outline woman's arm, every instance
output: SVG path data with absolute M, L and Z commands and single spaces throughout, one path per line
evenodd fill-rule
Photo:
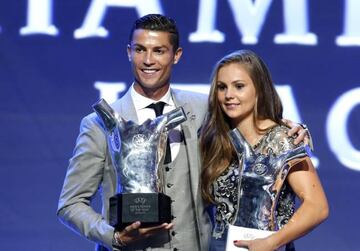
M 275 249 L 285 244 L 302 236 L 309 232 L 327 218 L 329 213 L 329 209 L 327 199 L 316 171 L 310 159 L 306 157 L 305 161 L 300 162 L 292 168 L 287 178 L 288 183 L 296 194 L 298 198 L 302 201 L 301 205 L 291 218 L 287 224 L 275 234 L 268 237 L 269 241 L 274 244 Z

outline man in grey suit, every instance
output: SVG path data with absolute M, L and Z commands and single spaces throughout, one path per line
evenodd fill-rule
M 69 165 L 60 197 L 57 215 L 63 223 L 87 238 L 97 243 L 98 251 L 105 247 L 109 250 L 115 249 L 128 250 L 207 250 L 210 231 L 210 224 L 201 199 L 199 186 L 200 162 L 197 145 L 197 133 L 206 112 L 207 96 L 178 90 L 170 88 L 170 78 L 173 65 L 179 61 L 183 50 L 179 45 L 179 36 L 174 20 L 163 16 L 151 14 L 136 20 L 130 35 L 130 40 L 127 50 L 134 74 L 134 82 L 125 95 L 110 106 L 123 118 L 140 124 L 149 118 L 155 118 L 154 110 L 147 106 L 153 103 L 165 102 L 164 113 L 171 111 L 177 107 L 182 106 L 188 119 L 178 128 L 171 131 L 169 136 L 171 143 L 171 162 L 164 164 L 166 184 L 166 194 L 173 198 L 172 209 L 173 219 L 172 223 L 143 229 L 140 222 L 135 222 L 119 232 L 114 232 L 114 228 L 109 225 L 109 198 L 116 193 L 116 176 L 107 147 L 105 133 L 97 116 L 93 113 L 85 117 L 82 121 L 79 136 Z M 99 189 L 102 193 L 102 214 L 97 213 L 90 205 L 91 199 Z
M 97 243 L 97 250 L 180 250 L 184 251 L 207 250 L 210 233 L 210 222 L 202 201 L 199 186 L 199 179 L 201 170 L 197 139 L 197 132 L 204 118 L 207 108 L 207 96 L 170 88 L 171 67 L 181 59 L 182 49 L 179 45 L 179 35 L 174 20 L 161 15 L 150 14 L 135 21 L 131 31 L 127 50 L 134 76 L 134 82 L 125 95 L 110 106 L 123 118 L 141 124 L 147 119 L 155 119 L 155 112 L 149 105 L 160 102 L 164 102 L 164 114 L 182 105 L 188 120 L 170 132 L 171 157 L 170 162 L 164 164 L 166 185 L 165 193 L 173 199 L 172 208 L 173 222 L 146 228 L 142 227 L 140 222 L 135 222 L 121 231 L 115 231 L 113 227 L 109 225 L 109 198 L 116 193 L 116 176 L 107 147 L 105 132 L 97 116 L 93 113 L 83 118 L 74 152 L 69 164 L 59 202 L 57 214 L 62 222 L 69 227 L 87 238 Z M 98 213 L 91 207 L 90 202 L 98 190 L 102 192 L 102 213 Z M 299 131 L 300 126 L 294 126 L 292 133 Z M 300 139 L 304 138 L 304 129 L 300 133 Z

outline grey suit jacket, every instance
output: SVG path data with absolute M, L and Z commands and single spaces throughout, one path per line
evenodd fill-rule
M 105 134 L 100 122 L 95 113 L 93 113 L 82 119 L 80 131 L 73 154 L 69 164 L 59 201 L 57 214 L 60 220 L 67 226 L 89 239 L 112 250 L 111 245 L 114 228 L 108 224 L 109 214 L 109 198 L 116 193 L 116 176 L 107 147 Z M 210 233 L 210 222 L 204 208 L 201 197 L 200 188 L 200 160 L 199 156 L 197 132 L 200 127 L 205 115 L 207 104 L 206 96 L 189 92 L 172 89 L 171 93 L 176 106 L 183 106 L 188 120 L 182 124 L 182 129 L 185 137 L 186 147 L 190 168 L 190 175 L 192 194 L 195 201 L 195 213 L 197 220 L 197 229 L 199 232 L 201 250 L 207 250 Z M 124 96 L 112 104 L 113 109 L 119 113 L 124 119 L 129 120 L 138 121 L 135 109 L 131 97 L 129 89 Z M 90 205 L 92 197 L 100 190 L 102 199 L 102 210 L 101 214 L 95 211 Z

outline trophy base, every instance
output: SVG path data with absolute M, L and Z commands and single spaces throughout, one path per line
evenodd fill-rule
M 142 227 L 147 227 L 171 222 L 171 201 L 170 197 L 162 193 L 126 193 L 122 194 L 117 194 L 110 198 L 110 225 L 114 227 L 115 229 L 120 230 L 131 224 L 136 221 L 140 221 Z

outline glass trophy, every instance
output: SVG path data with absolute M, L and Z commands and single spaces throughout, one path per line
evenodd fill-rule
M 237 212 L 233 224 L 229 225 L 226 249 L 227 251 L 234 250 L 248 250 L 244 248 L 240 249 L 235 247 L 232 241 L 240 239 L 246 240 L 266 237 L 276 231 L 276 208 L 281 188 L 291 167 L 290 161 L 303 158 L 310 155 L 310 151 L 307 145 L 302 145 L 296 148 L 280 152 L 275 154 L 270 147 L 266 153 L 256 153 L 237 128 L 229 131 L 229 136 L 239 159 L 240 174 L 238 188 L 239 194 Z
M 110 224 L 119 230 L 136 221 L 140 221 L 143 227 L 151 226 L 161 224 L 165 222 L 171 223 L 171 198 L 163 193 L 164 189 L 164 173 L 162 164 L 166 149 L 166 142 L 169 130 L 176 127 L 187 119 L 182 107 L 177 108 L 170 112 L 157 117 L 153 120 L 148 119 L 144 123 L 139 125 L 130 120 L 126 121 L 110 107 L 104 99 L 102 99 L 92 106 L 101 121 L 106 132 L 108 148 L 111 156 L 112 163 L 115 169 L 117 181 L 117 190 L 115 195 L 110 198 Z

